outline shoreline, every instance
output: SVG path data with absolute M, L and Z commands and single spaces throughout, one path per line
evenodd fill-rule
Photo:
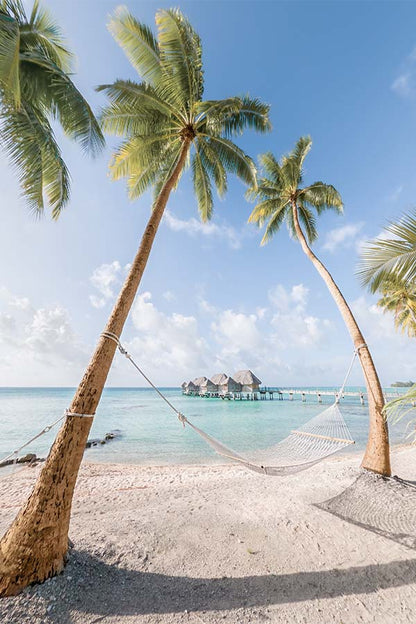
M 216 624 L 255 624 L 291 622 L 312 624 L 333 621 L 345 624 L 370 623 L 413 623 L 416 606 L 416 489 L 359 470 L 359 453 L 331 458 L 305 471 L 284 477 L 263 476 L 233 464 L 153 466 L 83 462 L 75 492 L 69 536 L 74 543 L 65 572 L 41 585 L 29 588 L 17 597 L 0 600 L 0 621 L 5 624 L 89 624 L 103 620 L 104 624 Z M 36 467 L 0 483 L 0 533 L 5 530 L 30 491 L 40 467 Z M 416 481 L 416 450 L 406 445 L 395 448 L 392 456 L 393 472 L 408 480 Z M 366 518 L 344 520 L 339 505 L 331 510 L 323 507 L 352 491 L 354 495 L 347 500 L 349 512 L 356 500 Z M 356 489 L 366 474 L 366 488 Z M 401 525 L 408 514 L 411 529 Z

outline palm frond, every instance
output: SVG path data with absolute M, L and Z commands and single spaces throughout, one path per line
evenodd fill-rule
M 283 202 L 277 199 L 273 198 L 274 199 L 265 199 L 257 204 L 250 215 L 248 221 L 250 223 L 256 223 L 260 228 L 264 225 L 267 220 L 272 218 L 276 210 L 279 212 L 286 207 L 286 203 Z
M 83 149 L 97 155 L 104 145 L 104 139 L 98 123 L 88 103 L 83 97 L 67 74 L 51 61 L 35 52 L 21 54 L 22 74 L 26 66 L 26 73 L 29 83 L 31 78 L 34 85 L 32 72 L 36 71 L 36 79 L 41 80 L 44 85 L 42 92 L 38 94 L 39 103 L 43 105 L 47 111 L 57 119 L 68 137 L 80 143 Z
M 12 17 L 6 13 L 0 12 L 0 87 L 4 95 L 18 107 L 20 103 L 19 57 L 20 41 L 20 33 L 17 21 Z
M 313 213 L 306 206 L 299 203 L 298 208 L 298 215 L 301 226 L 305 230 L 309 244 L 311 244 L 318 238 L 318 234 L 316 226 L 316 219 Z M 294 231 L 292 236 L 296 236 L 296 232 Z
M 381 290 L 383 296 L 377 301 L 377 305 L 382 309 L 384 313 L 388 312 L 393 313 L 394 317 L 395 328 L 403 333 L 406 332 L 409 337 L 416 337 L 416 283 L 408 284 L 403 283 L 396 280 L 387 282 L 382 285 Z
M 264 246 L 273 236 L 273 235 L 279 231 L 283 223 L 286 219 L 287 215 L 286 205 L 283 203 L 280 205 L 276 205 L 273 213 L 267 223 L 263 237 L 261 241 L 261 246 Z
M 70 72 L 73 64 L 74 56 L 68 48 L 61 29 L 52 17 L 48 10 L 40 7 L 38 0 L 35 0 L 30 18 L 28 22 L 20 23 L 21 49 L 22 52 L 35 52 L 48 59 L 60 68 L 63 72 Z
M 182 109 L 190 114 L 194 107 L 194 103 L 202 99 L 203 91 L 202 49 L 200 38 L 186 18 L 176 8 L 167 10 L 159 10 L 156 15 L 156 23 L 158 27 L 158 36 L 162 66 L 165 72 L 164 81 L 164 89 L 166 97 L 170 99 L 174 98 L 181 105 Z
M 136 199 L 141 195 L 151 186 L 156 182 L 160 169 L 153 161 L 147 167 L 133 172 L 127 179 L 128 194 L 130 199 Z
M 111 102 L 109 105 L 102 108 L 99 119 L 101 127 L 103 132 L 116 136 L 132 136 L 137 135 L 144 136 L 148 136 L 154 133 L 168 132 L 172 130 L 172 123 L 166 116 L 158 111 L 149 112 L 144 109 L 138 109 L 128 103 Z
M 212 215 L 213 203 L 211 181 L 208 173 L 206 167 L 204 167 L 197 144 L 196 147 L 192 162 L 193 183 L 199 211 L 203 222 L 208 221 Z
M 150 166 L 156 170 L 161 166 L 161 160 L 166 149 L 167 144 L 178 146 L 180 142 L 178 137 L 170 139 L 169 135 L 156 134 L 147 136 L 134 136 L 128 139 L 120 145 L 114 155 L 110 164 L 110 173 L 113 180 L 117 180 L 123 177 L 130 176 L 143 170 Z
M 205 123 L 209 133 L 219 136 L 223 136 L 230 137 L 242 134 L 246 128 L 251 128 L 258 132 L 268 132 L 271 128 L 271 124 L 268 116 L 270 107 L 258 99 L 253 99 L 246 96 L 227 99 L 200 103 L 197 110 L 201 115 L 199 124 Z
M 203 167 L 207 170 L 208 174 L 213 178 L 219 197 L 223 197 L 227 190 L 227 173 L 224 166 L 218 157 L 216 152 L 212 147 L 207 140 L 200 137 L 198 137 L 196 143 L 196 148 L 198 151 Z
M 207 142 L 215 151 L 225 170 L 236 175 L 245 183 L 249 186 L 252 186 L 256 184 L 256 169 L 254 163 L 251 158 L 247 155 L 231 141 L 222 137 L 214 137 L 206 135 Z
M 124 51 L 127 57 L 142 79 L 156 88 L 160 83 L 162 78 L 162 70 L 160 60 L 160 55 L 158 43 L 150 28 L 142 24 L 132 16 L 126 7 L 121 6 L 116 9 L 114 14 L 109 21 L 108 28 L 116 41 Z
M 259 160 L 263 170 L 268 177 L 264 177 L 263 179 L 265 186 L 271 186 L 279 188 L 283 187 L 285 182 L 284 177 L 280 163 L 276 160 L 272 152 L 267 152 L 259 156 Z
M 395 424 L 404 418 L 410 415 L 416 415 L 416 384 L 400 397 L 391 401 L 384 406 L 384 411 L 388 419 Z M 416 440 L 416 430 L 414 427 L 407 437 L 412 437 L 414 443 Z M 415 424 L 415 420 L 411 420 L 408 425 Z
M 40 110 L 30 106 L 23 102 L 19 110 L 10 109 L 2 111 L 0 129 L 1 142 L 18 173 L 21 186 L 29 205 L 38 215 L 44 211 L 44 192 L 51 206 L 53 218 L 56 218 L 69 199 L 69 175 L 66 167 L 62 159 L 50 125 L 46 117 Z
M 298 168 L 301 170 L 305 159 L 311 149 L 312 145 L 312 140 L 310 136 L 304 136 L 298 140 L 294 149 L 290 154 L 290 158 L 296 162 Z
M 398 281 L 408 284 L 416 281 L 416 213 L 403 215 L 398 223 L 391 223 L 385 228 L 386 234 L 390 234 L 391 239 L 377 239 L 367 244 L 362 251 L 360 264 L 357 272 L 363 284 L 370 287 L 371 292 L 375 292 L 385 283 L 391 281 Z
M 113 84 L 107 85 L 101 85 L 95 89 L 99 92 L 104 91 L 111 102 L 116 105 L 129 107 L 138 111 L 147 111 L 153 113 L 157 112 L 164 115 L 168 118 L 175 117 L 181 125 L 184 120 L 176 109 L 172 105 L 162 98 L 156 90 L 151 85 L 144 83 L 139 84 L 133 81 L 127 80 L 116 80 Z
M 303 202 L 307 203 L 315 208 L 318 214 L 326 210 L 332 209 L 336 210 L 339 214 L 343 214 L 343 204 L 341 196 L 334 186 L 326 184 L 320 181 L 318 181 L 307 187 L 299 192 L 299 196 L 301 197 Z
M 172 144 L 166 147 L 165 151 L 161 159 L 161 167 L 156 180 L 153 186 L 153 207 L 163 188 L 170 178 L 175 168 L 180 155 L 181 147 L 181 143 L 176 145 Z M 177 183 L 179 182 L 181 175 L 180 173 Z

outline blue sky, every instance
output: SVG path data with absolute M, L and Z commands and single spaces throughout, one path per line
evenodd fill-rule
M 322 179 L 335 185 L 344 197 L 345 215 L 326 214 L 319 218 L 319 238 L 314 249 L 328 267 L 351 304 L 374 356 L 383 384 L 415 377 L 415 343 L 395 333 L 392 319 L 375 308 L 376 299 L 363 291 L 354 275 L 362 242 L 379 234 L 385 222 L 413 206 L 416 187 L 414 141 L 416 133 L 416 4 L 407 2 L 217 2 L 205 0 L 178 4 L 202 37 L 207 99 L 246 93 L 270 102 L 273 132 L 268 135 L 245 134 L 238 142 L 253 157 L 270 150 L 278 157 L 292 148 L 299 136 L 310 133 L 315 143 L 306 163 L 306 181 Z M 226 199 L 216 201 L 214 220 L 206 227 L 199 222 L 190 182 L 186 175 L 168 205 L 134 309 L 122 337 L 132 353 L 159 385 L 176 385 L 196 375 L 250 368 L 268 385 L 333 385 L 341 382 L 351 354 L 350 338 L 321 279 L 284 229 L 267 247 L 259 248 L 261 232 L 246 224 L 252 206 L 245 201 L 243 184 L 232 179 Z M 3 207 L 0 234 L 0 385 L 77 385 L 134 253 L 149 214 L 150 195 L 130 203 L 123 182 L 112 183 L 107 176 L 107 164 L 116 141 L 109 136 L 106 152 L 93 161 L 82 154 L 78 146 L 63 140 L 63 151 L 72 175 L 72 201 L 56 224 L 48 216 L 36 221 L 29 213 L 7 160 L 0 154 L 0 179 Z M 104 102 L 103 96 L 94 92 L 94 85 L 138 77 L 106 29 L 106 21 L 118 3 L 103 1 L 50 2 L 48 6 L 63 28 L 78 60 L 75 81 L 96 111 Z M 128 7 L 140 21 L 153 25 L 156 9 L 171 6 L 170 2 L 128 2 Z M 108 384 L 133 386 L 138 380 L 117 357 Z M 357 366 L 351 381 L 363 382 Z

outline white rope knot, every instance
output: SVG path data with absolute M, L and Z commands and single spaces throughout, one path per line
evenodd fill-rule
M 177 413 L 178 419 L 183 425 L 184 428 L 186 426 L 184 425 L 188 422 L 186 418 L 182 413 L 179 412 Z
M 116 343 L 117 346 L 121 354 L 126 356 L 130 360 L 130 356 L 126 349 L 123 347 L 118 336 L 115 334 L 111 332 L 102 332 L 101 336 L 109 339 Z
M 89 418 L 93 418 L 95 415 L 95 413 L 91 414 L 84 414 L 71 412 L 68 408 L 66 411 L 65 409 L 65 416 L 68 417 L 76 417 Z
M 362 348 L 367 347 L 367 344 L 365 343 L 360 344 L 358 347 L 355 348 L 355 353 L 358 354 L 359 354 L 359 352 Z

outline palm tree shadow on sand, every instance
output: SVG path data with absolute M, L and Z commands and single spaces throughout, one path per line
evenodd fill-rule
M 373 565 L 275 575 L 274 574 L 233 578 L 190 578 L 131 570 L 108 564 L 84 551 L 72 551 L 69 563 L 63 574 L 48 581 L 46 586 L 41 587 L 44 597 L 55 594 L 57 598 L 56 606 L 46 615 L 45 623 L 68 624 L 79 621 L 89 624 L 114 616 L 124 616 L 212 611 L 229 611 L 234 609 L 263 607 L 356 594 L 371 594 L 383 589 L 410 585 L 416 582 L 416 561 L 412 559 Z M 24 621 L 26 605 L 17 600 L 13 613 L 16 621 Z M 31 596 L 40 586 L 34 586 L 25 590 Z
M 389 479 L 367 472 L 363 472 L 352 485 L 340 494 L 324 502 L 313 505 L 350 523 L 392 540 L 402 545 L 416 550 L 416 482 L 403 480 L 396 477 Z

